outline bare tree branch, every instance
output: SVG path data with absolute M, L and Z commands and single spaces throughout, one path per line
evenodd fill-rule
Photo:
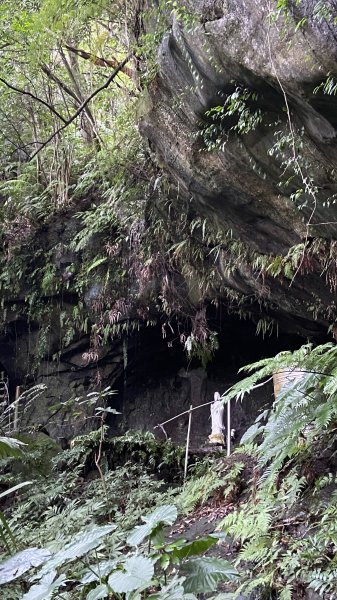
M 29 162 L 46 146 L 62 131 L 68 127 L 81 113 L 92 99 L 103 90 L 107 88 L 114 79 L 132 57 L 134 53 L 132 52 L 120 63 L 104 84 L 92 92 L 83 102 L 75 113 L 59 128 L 51 134 L 47 140 L 42 144 L 40 148 L 33 153 L 30 157 Z
M 18 88 L 7 82 L 7 81 L 0 77 L 0 81 L 10 89 L 14 91 L 23 95 L 26 95 L 30 97 L 44 105 L 46 107 L 62 121 L 66 124 L 66 121 L 62 115 L 52 106 L 50 105 L 42 99 L 33 94 L 32 93 L 20 88 Z
M 78 49 L 66 44 L 65 46 L 67 50 L 77 55 L 86 60 L 90 60 L 94 64 L 98 66 L 115 68 L 118 66 L 118 62 L 116 58 L 106 59 L 102 57 L 99 57 L 82 49 Z M 125 66 L 120 70 L 125 74 L 132 79 L 133 75 L 133 70 Z
M 41 67 L 42 71 L 47 75 L 47 77 L 55 83 L 77 102 L 76 103 L 80 104 L 80 100 L 73 90 L 57 77 L 46 64 L 42 64 Z
M 8 137 L 3 131 L 1 131 L 0 136 L 5 140 L 9 142 L 14 148 L 15 149 L 11 152 L 10 157 L 16 152 L 20 150 L 21 151 L 29 158 L 29 152 L 25 150 L 25 146 L 31 145 L 35 145 L 35 142 L 32 142 L 24 145 L 24 146 L 20 146 L 15 142 Z
M 20 144 L 23 143 L 22 136 L 21 138 L 22 130 L 21 131 L 17 128 L 16 123 L 12 121 L 7 112 L 3 111 L 0 106 L 0 114 L 2 115 L 16 135 L 18 140 L 20 141 Z M 21 124 L 22 123 L 17 124 L 20 126 Z
M 84 98 L 81 87 L 81 75 L 78 64 L 78 59 L 77 55 L 69 55 L 69 62 L 61 46 L 59 52 L 70 78 L 73 83 L 75 91 L 79 99 L 77 108 L 84 102 Z M 84 113 L 86 117 L 82 124 L 82 130 L 88 141 L 95 139 L 98 140 L 98 132 L 97 132 L 95 119 L 89 106 L 85 106 Z

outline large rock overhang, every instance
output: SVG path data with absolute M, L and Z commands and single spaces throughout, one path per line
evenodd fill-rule
M 334 273 L 335 263 L 334 241 L 337 237 L 337 212 L 333 200 L 337 187 L 335 172 L 337 147 L 337 97 L 316 89 L 330 73 L 337 73 L 337 29 L 332 23 L 311 19 L 314 2 L 301 2 L 295 19 L 307 18 L 305 26 L 297 30 L 292 19 L 286 24 L 282 18 L 275 20 L 271 14 L 271 3 L 261 0 L 237 0 L 222 2 L 205 0 L 193 3 L 197 23 L 188 30 L 175 20 L 171 30 L 163 40 L 158 55 L 159 68 L 157 76 L 150 86 L 150 100 L 147 114 L 142 118 L 141 129 L 172 179 L 179 185 L 180 194 L 190 197 L 200 214 L 212 217 L 220 228 L 245 244 L 252 253 L 273 256 L 285 256 L 291 247 L 304 243 L 307 252 L 317 238 L 321 240 L 316 253 L 311 251 L 310 265 L 306 270 L 304 259 L 293 280 L 282 277 L 265 277 L 263 284 L 249 264 L 238 262 L 236 272 L 229 277 L 223 272 L 226 285 L 248 295 L 253 294 L 269 303 L 274 314 L 317 323 L 324 328 L 336 318 Z M 200 124 L 209 108 L 220 104 L 236 84 L 258 92 L 257 103 L 263 114 L 263 122 L 254 130 L 243 136 L 229 130 L 227 140 L 220 150 L 205 151 L 199 133 Z M 270 152 L 276 140 L 276 132 L 289 140 L 283 157 Z M 307 192 L 301 196 L 301 209 L 291 197 L 302 186 Z M 301 173 L 296 165 L 291 181 L 286 185 L 298 155 L 303 166 Z M 310 175 L 314 196 L 305 187 L 304 179 Z M 293 147 L 292 132 L 300 140 L 301 148 Z M 324 269 L 322 256 L 330 255 L 328 268 Z M 290 165 L 285 169 L 284 160 Z

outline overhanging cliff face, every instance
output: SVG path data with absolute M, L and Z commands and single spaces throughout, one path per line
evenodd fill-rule
M 334 205 L 337 183 L 335 172 L 337 152 L 337 97 L 316 89 L 326 78 L 327 74 L 337 72 L 337 29 L 332 23 L 312 17 L 315 1 L 302 2 L 296 9 L 296 22 L 306 16 L 303 28 L 295 29 L 294 20 L 274 19 L 271 10 L 276 4 L 265 0 L 202 0 L 191 4 L 197 23 L 188 30 L 175 20 L 171 32 L 163 39 L 159 52 L 159 72 L 150 87 L 150 107 L 141 124 L 142 131 L 184 196 L 192 199 L 194 206 L 202 215 L 213 216 L 220 228 L 242 242 L 256 255 L 285 256 L 290 247 L 303 243 L 307 245 L 294 278 L 271 277 L 267 271 L 262 279 L 247 260 L 237 261 L 235 273 L 226 274 L 226 251 L 220 256 L 219 266 L 225 285 L 248 296 L 252 294 L 268 303 L 272 312 L 282 318 L 299 319 L 298 329 L 309 334 L 315 331 L 314 321 L 322 326 L 335 319 L 335 286 L 326 284 L 326 276 L 332 283 L 335 260 L 334 240 L 337 236 L 337 212 Z M 201 122 L 207 122 L 205 112 L 211 107 L 223 104 L 236 85 L 257 92 L 257 105 L 262 115 L 262 121 L 255 130 L 239 136 L 233 129 L 233 120 L 228 119 L 228 128 L 221 149 L 206 151 L 200 134 Z M 320 249 L 310 254 L 310 248 L 316 238 L 322 238 Z M 301 190 L 300 208 L 290 196 Z M 322 256 L 329 256 L 329 264 L 324 272 Z M 277 147 L 278 139 L 285 142 Z
M 87 394 L 100 383 L 118 391 L 115 408 L 124 413 L 115 426 L 152 428 L 159 421 L 173 416 L 192 403 L 200 403 L 234 380 L 238 367 L 290 347 L 298 347 L 308 337 L 318 342 L 330 323 L 336 322 L 337 252 L 337 216 L 334 203 L 337 185 L 334 169 L 336 161 L 337 95 L 314 91 L 330 74 L 337 73 L 336 31 L 331 24 L 310 18 L 315 2 L 301 2 L 295 19 L 310 15 L 307 23 L 295 33 L 294 21 L 271 20 L 269 2 L 260 0 L 204 1 L 190 2 L 196 21 L 189 31 L 176 21 L 162 42 L 159 52 L 159 71 L 149 90 L 146 114 L 141 123 L 142 132 L 176 186 L 169 199 L 176 202 L 173 212 L 176 216 L 191 206 L 191 215 L 213 220 L 227 242 L 219 251 L 216 265 L 223 282 L 221 291 L 218 278 L 212 280 L 207 291 L 199 294 L 197 268 L 204 259 L 205 270 L 213 268 L 213 248 L 204 243 L 202 257 L 190 274 L 175 267 L 169 275 L 177 279 L 180 295 L 172 303 L 179 308 L 181 300 L 188 299 L 188 308 L 182 316 L 187 321 L 207 305 L 208 324 L 220 337 L 219 372 L 200 376 L 199 365 L 190 366 L 177 334 L 172 332 L 172 340 L 162 340 L 159 324 L 155 336 L 150 332 L 116 338 L 98 350 L 98 359 L 90 363 L 84 357 L 90 347 L 89 335 L 76 330 L 72 342 L 64 343 L 66 327 L 61 324 L 60 313 L 73 328 L 73 310 L 81 300 L 87 316 L 92 319 L 90 304 L 100 294 L 100 275 L 96 275 L 81 299 L 76 294 L 65 294 L 69 266 L 74 266 L 75 275 L 81 258 L 64 250 L 79 231 L 74 209 L 89 210 L 91 198 L 86 198 L 62 216 L 58 215 L 38 232 L 36 246 L 46 254 L 61 241 L 60 247 L 52 256 L 61 291 L 60 295 L 42 298 L 48 308 L 39 321 L 27 322 L 24 304 L 25 289 L 6 308 L 6 327 L 0 339 L 0 366 L 9 376 L 13 398 L 17 386 L 45 383 L 48 389 L 26 421 L 43 424 L 54 437 L 71 437 L 95 425 L 91 413 L 75 421 L 61 406 Z M 221 148 L 207 152 L 201 130 L 211 122 L 204 113 L 210 108 L 224 103 L 238 86 L 256 93 L 255 108 L 261 110 L 262 120 L 255 129 L 240 135 L 234 130 L 237 114 L 225 119 Z M 244 321 L 240 339 L 238 321 L 228 317 L 232 324 L 223 336 L 223 315 L 228 308 L 230 291 L 239 296 L 238 304 L 257 321 L 264 315 L 278 320 L 279 332 L 294 335 L 295 339 L 265 350 L 265 342 L 258 346 L 254 325 Z M 152 298 L 159 323 L 168 318 L 154 297 L 160 287 L 154 276 L 138 302 L 147 309 Z M 189 234 L 187 229 L 169 237 L 175 225 L 174 220 L 162 250 L 164 262 L 171 248 Z M 256 414 L 250 408 L 245 414 L 238 412 L 233 419 L 238 430 L 251 423 Z M 302 244 L 290 273 L 285 270 L 287 251 Z M 254 349 L 253 355 L 234 360 L 227 353 L 240 340 L 236 353 L 240 357 L 241 347 Z M 204 421 L 196 426 L 196 439 L 207 436 L 209 412 L 207 408 Z M 158 354 L 170 368 L 168 372 L 159 363 L 155 379 L 150 371 Z M 137 297 L 139 284 L 134 273 L 127 292 Z M 91 241 L 94 261 L 102 243 L 100 234 Z M 301 188 L 305 189 L 299 199 L 302 209 L 289 197 Z M 185 435 L 185 423 L 180 431 L 175 438 L 181 441 Z M 153 192 L 148 204 L 162 201 Z M 151 206 L 144 209 L 144 224 L 147 220 Z M 193 378 L 185 376 L 186 369 L 193 370 Z M 224 378 L 223 364 L 231 365 Z M 163 195 L 165 204 L 169 195 L 166 188 Z M 217 300 L 218 311 L 209 301 Z M 248 326 L 255 331 L 247 336 Z

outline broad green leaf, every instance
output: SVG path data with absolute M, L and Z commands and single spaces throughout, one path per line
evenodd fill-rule
M 233 579 L 238 576 L 237 572 L 227 560 L 210 557 L 202 557 L 187 562 L 182 565 L 179 571 L 186 578 L 183 585 L 186 592 L 197 593 L 211 592 L 216 590 L 217 584 L 221 581 L 227 579 Z
M 179 560 L 182 560 L 191 556 L 197 556 L 203 554 L 218 541 L 217 537 L 208 536 L 208 537 L 193 541 L 179 548 L 174 548 L 172 555 Z
M 221 593 L 209 599 L 210 600 L 234 600 L 235 596 L 235 594 L 233 593 Z
M 108 582 L 115 593 L 125 593 L 130 592 L 144 586 L 145 584 L 150 583 L 154 573 L 154 566 L 151 560 L 142 556 L 135 556 L 126 560 L 124 564 L 124 571 L 117 571 L 110 576 Z
M 165 545 L 165 533 L 163 529 L 163 525 L 159 524 L 152 530 L 151 535 L 151 540 L 154 547 L 161 548 Z
M 62 586 L 65 584 L 66 579 L 65 575 L 61 574 L 54 582 L 54 580 L 57 575 L 57 571 L 51 571 L 37 584 L 32 587 L 22 598 L 22 600 L 49 600 L 52 598 L 54 591 L 58 590 Z
M 98 407 L 95 409 L 96 413 L 102 413 L 119 414 L 123 414 L 119 411 L 110 407 L 102 408 L 103 407 Z
M 86 598 L 86 600 L 99 600 L 103 598 L 107 598 L 109 595 L 109 591 L 106 585 L 102 584 L 97 587 L 89 592 Z
M 174 523 L 177 518 L 177 508 L 173 505 L 165 505 L 160 507 L 150 515 L 144 516 L 142 518 L 145 524 L 140 526 L 136 526 L 132 532 L 127 539 L 127 545 L 139 545 L 146 537 L 150 535 L 155 528 L 160 524 L 170 525 Z
M 8 583 L 16 579 L 26 572 L 33 568 L 37 567 L 46 562 L 50 558 L 51 554 L 48 549 L 33 548 L 29 548 L 16 554 L 12 557 L 0 564 L 0 585 Z
M 56 553 L 44 566 L 40 572 L 33 578 L 36 579 L 43 577 L 48 572 L 55 569 L 64 564 L 72 561 L 86 554 L 98 546 L 101 542 L 101 538 L 107 535 L 117 528 L 114 524 L 101 527 L 95 527 L 92 531 L 80 534 L 73 542 L 65 546 L 65 548 Z
M 13 456 L 15 457 L 20 456 L 22 450 L 26 445 L 26 444 L 14 438 L 0 436 L 0 460 L 9 456 Z
M 160 565 L 163 570 L 166 570 L 170 564 L 170 556 L 166 553 L 165 553 L 160 556 Z

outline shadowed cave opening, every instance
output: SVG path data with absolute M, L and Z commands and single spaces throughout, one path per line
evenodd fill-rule
M 189 409 L 190 405 L 197 406 L 211 401 L 216 391 L 222 393 L 244 375 L 238 373 L 239 368 L 264 358 L 271 357 L 284 350 L 295 350 L 308 341 L 308 338 L 291 332 L 291 328 L 264 336 L 256 334 L 256 326 L 252 321 L 242 320 L 233 315 L 214 314 L 212 327 L 218 334 L 219 349 L 215 353 L 211 362 L 204 369 L 197 360 L 189 360 L 177 336 L 173 332 L 163 339 L 161 327 L 147 328 L 138 333 L 129 348 L 127 370 L 114 386 L 118 393 L 112 400 L 111 405 L 123 414 L 109 418 L 112 433 L 116 435 L 130 429 L 153 431 L 160 438 L 164 438 L 164 432 L 155 426 Z M 232 426 L 236 429 L 238 439 L 252 423 L 261 409 L 273 401 L 273 385 L 269 383 L 251 394 L 242 402 L 232 402 Z M 191 439 L 192 446 L 197 447 L 205 443 L 210 432 L 210 406 L 193 411 Z M 165 426 L 166 435 L 178 443 L 184 443 L 186 438 L 188 415 L 184 415 Z

